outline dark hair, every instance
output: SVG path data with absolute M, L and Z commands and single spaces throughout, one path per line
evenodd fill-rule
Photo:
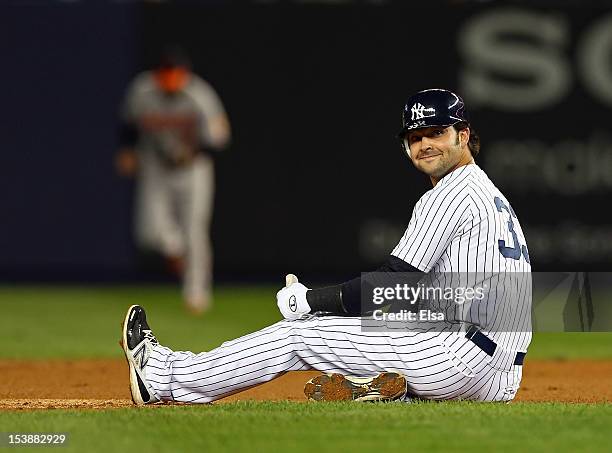
M 457 123 L 453 126 L 457 132 L 469 128 L 470 130 L 470 135 L 468 143 L 468 147 L 471 153 L 472 157 L 476 157 L 479 154 L 481 145 L 479 136 L 473 127 L 469 123 L 462 121 Z

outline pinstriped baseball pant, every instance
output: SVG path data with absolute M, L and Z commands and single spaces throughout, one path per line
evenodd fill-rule
M 225 343 L 209 352 L 198 353 L 173 351 L 163 345 L 153 348 L 146 366 L 146 378 L 161 400 L 198 403 L 207 403 L 273 379 L 288 371 L 315 370 L 362 377 L 373 376 L 383 371 L 399 371 L 407 377 L 409 394 L 427 399 L 443 400 L 462 399 L 485 401 L 508 401 L 514 398 L 521 380 L 522 366 L 494 366 L 495 361 L 459 332 L 415 332 L 388 330 L 372 332 L 363 330 L 361 318 L 328 316 L 291 321 L 285 320 L 253 333 Z

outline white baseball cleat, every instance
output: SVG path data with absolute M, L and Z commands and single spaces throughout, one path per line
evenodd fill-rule
M 146 379 L 145 367 L 148 361 L 151 350 L 154 346 L 158 345 L 158 341 L 153 334 L 146 320 L 146 315 L 144 309 L 138 305 L 132 305 L 128 310 L 123 323 L 121 344 L 125 353 L 129 368 L 130 389 L 133 402 L 137 405 L 143 405 L 153 403 L 160 401 Z
M 407 382 L 405 378 L 402 374 L 393 372 L 384 372 L 375 377 L 366 378 L 350 377 L 339 374 L 325 374 L 316 377 L 310 380 L 305 384 L 304 393 L 309 400 L 318 401 L 390 401 L 402 398 L 406 395 L 407 389 Z

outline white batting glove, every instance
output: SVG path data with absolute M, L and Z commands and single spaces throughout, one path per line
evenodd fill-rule
M 311 309 L 306 298 L 306 293 L 309 289 L 304 285 L 299 283 L 296 276 L 292 274 L 288 274 L 286 277 L 286 287 L 277 292 L 277 305 L 281 313 L 285 319 L 293 320 L 301 318 L 304 315 L 310 313 Z

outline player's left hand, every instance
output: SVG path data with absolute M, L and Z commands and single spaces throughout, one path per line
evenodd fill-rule
M 285 319 L 293 320 L 298 319 L 304 315 L 310 313 L 311 309 L 307 301 L 306 294 L 308 288 L 304 285 L 298 282 L 297 277 L 291 273 L 286 276 L 286 286 L 277 293 L 277 305 L 281 313 Z

